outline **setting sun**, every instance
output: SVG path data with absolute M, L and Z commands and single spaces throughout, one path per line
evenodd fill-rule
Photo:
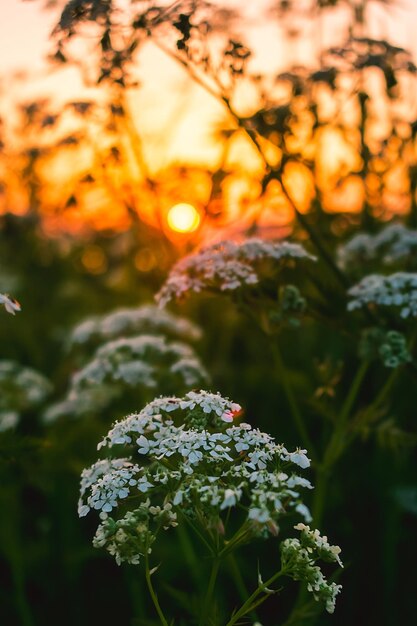
M 185 203 L 181 203 L 173 206 L 169 211 L 167 217 L 167 222 L 170 229 L 176 232 L 182 233 L 193 232 L 197 229 L 200 223 L 201 219 L 200 215 L 196 208 L 190 204 Z

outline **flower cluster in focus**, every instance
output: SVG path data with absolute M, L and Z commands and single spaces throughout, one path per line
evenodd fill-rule
M 241 411 L 241 406 L 219 395 L 205 391 L 192 391 L 181 397 L 164 397 L 155 399 L 139 413 L 135 413 L 116 423 L 99 445 L 99 449 L 111 449 L 123 455 L 99 461 L 82 473 L 79 515 L 84 517 L 92 510 L 99 512 L 101 520 L 93 542 L 95 546 L 107 549 L 119 562 L 138 563 L 142 556 L 149 554 L 160 530 L 177 525 L 185 517 L 202 532 L 216 531 L 227 542 L 231 527 L 241 526 L 246 541 L 278 534 L 281 519 L 288 515 L 300 516 L 307 522 L 311 521 L 310 512 L 302 501 L 300 490 L 313 488 L 309 480 L 299 475 L 299 471 L 308 467 L 310 463 L 305 450 L 288 451 L 284 445 L 276 443 L 271 436 L 245 423 L 235 424 L 234 419 Z M 317 599 L 324 597 L 313 587 Z
M 283 567 L 287 569 L 287 575 L 295 580 L 307 582 L 307 588 L 313 595 L 316 600 L 324 601 L 327 612 L 334 613 L 336 597 L 343 587 L 334 583 L 329 583 L 323 574 L 319 566 L 315 564 L 317 559 L 343 566 L 339 556 L 341 551 L 339 547 L 329 544 L 326 536 L 321 536 L 319 531 L 311 529 L 303 523 L 299 523 L 294 528 L 300 531 L 300 538 L 290 538 L 283 541 L 280 547 Z

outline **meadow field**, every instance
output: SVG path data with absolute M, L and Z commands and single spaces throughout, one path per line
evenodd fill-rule
M 407 626 L 416 623 L 417 441 L 417 65 L 410 28 L 417 16 L 415 3 L 386 0 L 262 0 L 244 3 L 233 0 L 14 0 L 3 7 L 3 43 L 8 60 L 0 80 L 0 626 Z M 21 18 L 26 23 L 27 47 L 15 26 Z M 31 49 L 32 35 L 43 40 L 43 50 Z M 12 55 L 26 59 L 19 71 Z

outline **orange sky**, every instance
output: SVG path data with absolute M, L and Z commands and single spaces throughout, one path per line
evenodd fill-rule
M 33 70 L 41 68 L 43 55 L 48 51 L 48 37 L 55 19 L 56 11 L 46 11 L 42 9 L 43 0 L 0 0 L 0 72 L 25 68 Z M 394 0 L 391 8 L 384 10 L 375 6 L 372 12 L 372 20 L 371 29 L 387 37 L 397 44 L 407 48 L 413 48 L 417 53 L 417 40 L 415 36 L 415 28 L 417 20 L 417 0 Z M 275 26 L 268 27 L 260 17 L 262 8 L 270 3 L 270 0 L 250 0 L 244 3 L 239 0 L 226 0 L 221 3 L 241 9 L 244 5 L 244 12 L 248 16 L 253 27 L 251 37 L 257 40 L 257 46 L 261 61 L 271 60 L 271 48 L 276 30 Z
M 141 100 L 137 107 L 138 124 L 153 139 L 154 155 L 151 141 L 149 145 L 149 160 L 164 158 L 168 162 L 175 158 L 211 161 L 216 158 L 216 151 L 206 132 L 221 113 L 221 107 L 212 101 L 200 89 L 188 84 L 182 72 L 151 46 L 143 52 L 140 73 L 142 79 Z M 2 100 L 7 102 L 9 95 L 8 82 L 5 76 L 14 70 L 24 70 L 33 78 L 29 81 L 23 79 L 15 90 L 20 100 L 30 99 L 35 91 L 63 100 L 80 97 L 83 88 L 75 70 L 66 70 L 64 74 L 44 75 L 46 66 L 44 58 L 49 49 L 48 38 L 57 15 L 56 11 L 46 11 L 42 9 L 43 1 L 0 0 L 0 77 L 3 76 Z M 248 26 L 243 27 L 245 38 L 256 52 L 254 64 L 260 68 L 281 69 L 287 67 L 289 56 L 296 61 L 305 61 L 312 58 L 312 46 L 304 36 L 304 44 L 285 44 L 278 25 L 274 22 L 263 19 L 261 8 L 270 4 L 269 0 L 255 0 L 243 3 L 239 0 L 227 0 L 227 4 L 245 12 Z M 398 0 L 396 9 L 384 10 L 377 6 L 371 8 L 370 35 L 388 37 L 392 43 L 413 49 L 417 57 L 417 40 L 414 35 L 417 22 L 417 0 Z M 343 32 L 345 21 L 341 18 L 330 17 L 323 26 L 323 47 L 334 42 L 330 39 Z M 184 94 L 180 103 L 177 98 L 180 91 Z
M 141 50 L 138 66 L 141 87 L 131 99 L 131 113 L 142 139 L 144 155 L 151 173 L 159 172 L 176 162 L 199 163 L 210 166 L 218 165 L 221 152 L 221 143 L 213 141 L 211 133 L 217 122 L 224 120 L 223 107 L 188 79 L 182 69 L 151 44 Z M 44 1 L 0 0 L 0 111 L 9 113 L 13 125 L 13 110 L 8 104 L 27 102 L 37 96 L 49 97 L 58 104 L 66 101 L 88 98 L 89 92 L 83 86 L 76 70 L 71 68 L 52 71 L 45 58 L 49 50 L 49 34 L 58 18 L 58 12 L 41 10 Z M 296 41 L 287 41 L 276 20 L 265 20 L 261 8 L 270 5 L 271 0 L 214 0 L 218 3 L 236 7 L 246 19 L 241 25 L 242 38 L 254 52 L 251 70 L 262 73 L 282 71 L 295 64 L 314 64 L 318 59 L 318 37 L 322 49 L 342 41 L 346 32 L 347 16 L 343 12 L 333 13 L 321 23 L 321 32 L 313 22 L 305 20 L 303 36 Z M 414 54 L 417 59 L 417 41 L 413 35 L 417 21 L 417 0 L 398 0 L 397 8 L 384 9 L 373 4 L 368 17 L 369 35 L 376 38 L 387 38 L 392 44 L 411 49 L 414 45 Z M 253 204 L 255 213 L 260 209 L 255 202 L 259 192 L 252 183 L 247 190 L 248 181 L 239 179 L 233 188 L 225 190 L 224 202 L 232 219 L 236 219 L 241 210 L 242 197 Z M 242 164 L 243 149 L 246 170 L 259 169 L 259 160 L 236 140 L 230 155 L 230 163 Z M 168 201 L 172 204 L 185 201 L 206 202 L 199 197 L 190 198 L 186 182 L 179 184 L 177 195 L 168 192 Z M 289 217 L 281 199 L 275 214 L 288 221 Z M 346 196 L 359 198 L 349 187 L 344 195 L 337 193 L 346 210 Z M 89 207 L 99 207 L 101 216 L 103 198 L 89 198 Z M 19 80 L 10 81 L 8 76 L 19 71 L 26 72 Z M 54 190 L 60 196 L 65 194 L 65 189 L 56 183 Z M 59 180 L 59 173 L 52 169 L 49 173 Z M 298 179 L 294 181 L 297 189 L 302 187 Z M 61 169 L 67 174 L 66 162 Z M 142 211 L 149 212 L 146 206 L 141 206 Z M 273 207 L 272 199 L 265 198 Z M 127 3 L 131 0 L 119 0 Z

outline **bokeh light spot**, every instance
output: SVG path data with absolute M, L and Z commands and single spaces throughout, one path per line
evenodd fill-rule
M 154 254 L 150 248 L 143 248 L 139 250 L 135 256 L 135 260 L 134 260 L 136 268 L 141 272 L 149 272 L 154 269 L 157 264 L 157 260 Z
M 167 222 L 170 229 L 176 232 L 182 233 L 193 232 L 198 228 L 201 220 L 200 214 L 196 208 L 193 205 L 185 203 L 180 203 L 170 208 L 167 217 Z
M 89 273 L 94 274 L 100 274 L 107 270 L 107 260 L 105 255 L 101 247 L 95 245 L 91 245 L 86 248 L 82 255 L 82 263 L 84 267 Z

